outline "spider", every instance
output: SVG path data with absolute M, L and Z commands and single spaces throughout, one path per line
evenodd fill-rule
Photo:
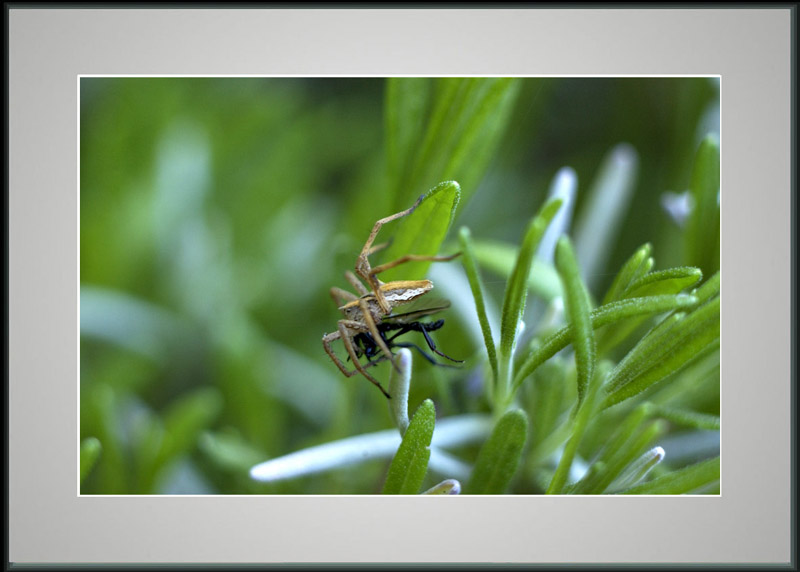
M 367 346 L 373 355 L 380 349 L 385 360 L 394 355 L 384 334 L 391 329 L 384 326 L 383 333 L 379 328 L 397 306 L 410 303 L 434 289 L 431 280 L 400 280 L 383 283 L 376 277 L 380 273 L 410 261 L 447 261 L 456 258 L 460 253 L 448 256 L 434 256 L 409 254 L 373 268 L 368 261 L 370 255 L 386 247 L 388 243 L 373 246 L 377 234 L 385 223 L 404 217 L 412 213 L 423 199 L 422 194 L 410 208 L 381 219 L 376 222 L 356 262 L 354 275 L 351 271 L 345 272 L 345 278 L 360 295 L 332 286 L 330 293 L 344 316 L 338 323 L 337 331 L 323 335 L 322 343 L 326 353 L 345 376 L 350 377 L 359 372 L 379 389 L 387 398 L 391 397 L 377 380 L 368 373 L 358 358 L 366 353 Z M 337 339 L 341 339 L 355 370 L 349 370 L 333 351 L 331 344 Z M 366 282 L 369 289 L 362 284 L 358 277 Z M 355 341 L 360 334 L 364 334 L 359 340 L 362 345 Z

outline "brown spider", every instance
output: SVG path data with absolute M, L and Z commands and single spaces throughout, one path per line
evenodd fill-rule
M 369 333 L 386 358 L 394 356 L 377 326 L 392 315 L 393 308 L 413 301 L 433 289 L 433 283 L 429 280 L 402 280 L 383 283 L 376 277 L 380 273 L 410 261 L 449 261 L 461 254 L 447 256 L 405 255 L 395 260 L 372 268 L 367 257 L 385 247 L 389 244 L 372 245 L 383 224 L 408 215 L 414 211 L 423 199 L 423 194 L 410 208 L 379 220 L 375 224 L 356 262 L 355 268 L 356 274 L 346 270 L 345 277 L 359 295 L 332 286 L 330 292 L 333 299 L 339 306 L 344 318 L 338 321 L 337 331 L 324 335 L 322 341 L 325 351 L 344 375 L 350 377 L 359 373 L 379 388 L 386 397 L 391 397 L 377 380 L 369 374 L 359 360 L 362 351 L 354 341 L 354 337 L 361 333 Z M 331 343 L 340 338 L 355 369 L 350 371 L 333 351 Z M 359 281 L 358 276 L 368 284 L 370 290 Z

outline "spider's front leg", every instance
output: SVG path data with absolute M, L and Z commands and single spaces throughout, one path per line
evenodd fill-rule
M 341 339 L 342 336 L 340 331 L 336 331 L 328 334 L 325 334 L 322 339 L 322 343 L 325 351 L 334 363 L 346 377 L 350 377 L 358 373 L 357 370 L 348 370 L 344 363 L 336 355 L 332 347 L 332 342 L 338 339 Z
M 389 315 L 391 308 L 384 295 L 380 292 L 380 282 L 372 271 L 368 258 L 370 254 L 380 249 L 379 247 L 373 248 L 373 243 L 382 226 L 387 223 L 397 219 L 408 215 L 414 211 L 424 198 L 424 193 L 415 202 L 410 208 L 381 219 L 376 222 L 356 262 L 355 269 L 357 275 L 367 282 L 373 292 L 384 315 Z M 378 245 L 382 248 L 384 245 Z
M 331 297 L 337 306 L 341 306 L 347 303 L 358 299 L 358 297 L 350 292 L 337 287 L 331 287 L 330 292 Z
M 361 374 L 372 383 L 377 386 L 380 390 L 387 398 L 391 398 L 388 393 L 377 380 L 366 371 L 360 362 L 353 343 L 353 336 L 358 332 L 366 330 L 363 324 L 350 320 L 339 320 L 337 332 L 330 333 L 323 336 L 322 341 L 325 350 L 337 366 L 345 376 L 350 377 L 357 372 Z M 347 370 L 346 366 L 335 354 L 331 346 L 331 342 L 337 339 L 341 339 L 350 358 L 355 368 L 354 371 Z

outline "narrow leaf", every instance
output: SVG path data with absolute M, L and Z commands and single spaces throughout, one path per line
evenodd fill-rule
M 631 284 L 625 293 L 625 297 L 638 297 L 665 294 L 672 294 L 680 292 L 689 287 L 694 285 L 702 279 L 702 273 L 700 269 L 692 267 L 677 267 L 650 273 L 640 278 Z
M 657 446 L 644 453 L 629 466 L 609 487 L 610 491 L 615 492 L 632 486 L 642 481 L 652 469 L 664 459 L 665 452 L 662 447 Z
M 719 269 L 720 236 L 720 205 L 719 201 L 720 183 L 720 159 L 719 142 L 715 136 L 709 135 L 701 143 L 696 155 L 691 179 L 690 190 L 694 206 L 688 220 L 686 235 L 687 256 L 690 263 L 699 267 L 709 273 Z
M 600 494 L 606 491 L 610 484 L 624 471 L 647 449 L 652 446 L 653 441 L 665 433 L 666 427 L 665 423 L 659 420 L 651 423 L 646 427 L 638 432 L 619 449 L 605 461 L 603 468 L 588 481 L 582 485 L 579 482 L 574 491 L 575 494 Z
M 497 383 L 498 369 L 495 343 L 493 338 L 486 310 L 483 293 L 483 287 L 473 254 L 471 234 L 468 228 L 462 227 L 459 233 L 459 238 L 462 251 L 462 261 L 467 275 L 474 300 L 479 321 L 483 336 L 489 362 L 492 370 L 494 382 Z
M 528 422 L 527 416 L 522 410 L 511 410 L 501 417 L 490 436 L 479 452 L 475 467 L 465 490 L 466 494 L 500 494 L 504 493 L 517 469 L 526 439 Z
M 519 255 L 519 249 L 514 245 L 500 241 L 478 240 L 473 243 L 474 257 L 481 266 L 502 277 L 507 278 L 511 275 Z M 541 261 L 534 254 L 527 280 L 527 285 L 531 293 L 548 302 L 562 295 L 560 279 L 553 265 Z
M 586 193 L 586 198 L 575 224 L 575 247 L 583 276 L 588 279 L 601 276 L 602 269 L 606 267 L 607 256 L 611 253 L 618 234 L 623 226 L 622 221 L 627 212 L 633 192 L 636 178 L 638 162 L 637 154 L 632 146 L 624 143 L 614 147 L 605 158 L 596 177 Z
M 506 127 L 521 84 L 517 78 L 481 78 L 472 84 L 477 87 L 472 91 L 471 101 L 466 105 L 462 115 L 465 119 L 463 127 L 454 133 L 456 144 L 445 167 L 444 178 L 452 178 L 459 177 L 471 189 L 475 188 L 493 155 L 502 134 Z
M 507 125 L 520 85 L 518 78 L 396 78 L 390 81 L 387 92 L 387 136 L 398 141 L 387 142 L 391 191 L 397 201 L 395 210 L 401 210 L 403 204 L 413 199 L 419 189 L 429 187 L 440 180 L 455 179 L 462 183 L 468 195 L 472 194 L 496 150 L 501 136 Z
M 691 295 L 679 294 L 670 296 L 657 296 L 642 298 L 633 298 L 611 303 L 597 308 L 590 313 L 591 324 L 594 329 L 631 317 L 650 314 L 657 314 L 676 309 L 690 307 L 696 304 L 697 299 Z M 543 363 L 569 344 L 573 337 L 573 328 L 568 325 L 546 338 L 542 343 L 541 347 L 530 354 L 518 371 L 514 379 L 514 385 L 515 389 Z
M 646 403 L 637 407 L 627 415 L 602 449 L 592 461 L 592 470 L 577 483 L 571 492 L 575 494 L 581 494 L 596 487 L 603 475 L 606 466 L 613 461 L 626 446 L 633 440 L 651 411 L 651 405 Z
M 435 408 L 433 402 L 428 399 L 423 402 L 415 413 L 411 421 L 399 447 L 390 465 L 382 494 L 419 494 L 427 470 L 428 463 L 430 456 L 430 446 L 434 430 L 435 420 Z
M 577 375 L 578 403 L 580 404 L 584 397 L 589 383 L 593 375 L 596 355 L 595 339 L 590 316 L 590 305 L 587 291 L 581 279 L 577 261 L 569 238 L 565 235 L 558 241 L 556 249 L 556 266 L 562 279 L 564 287 L 566 313 L 573 332 L 572 344 L 575 351 L 575 356 Z
M 672 294 L 676 294 L 695 284 L 703 277 L 699 269 L 691 267 L 678 267 L 660 271 L 652 272 L 633 281 L 622 294 L 622 298 L 640 297 Z M 646 317 L 639 319 L 629 320 L 624 323 L 618 324 L 606 329 L 598 338 L 598 353 L 603 354 L 616 347 L 634 331 L 642 325 Z
M 432 91 L 432 84 L 430 78 L 406 78 L 394 77 L 386 79 L 386 105 L 385 109 L 387 162 L 390 180 L 396 182 L 395 191 L 399 190 L 404 182 L 405 173 L 410 171 L 418 143 L 421 139 Z
M 562 167 L 556 173 L 550 185 L 547 198 L 548 201 L 561 200 L 561 206 L 548 226 L 536 250 L 534 257 L 539 259 L 546 263 L 553 263 L 555 255 L 556 243 L 561 236 L 567 234 L 571 225 L 572 213 L 574 208 L 578 182 L 576 172 L 570 167 Z
M 683 367 L 717 345 L 720 333 L 719 309 L 719 296 L 684 317 L 678 315 L 666 322 L 667 326 L 660 329 L 658 325 L 636 345 L 620 363 L 612 374 L 608 387 L 608 395 L 605 402 L 605 407 L 618 403 L 635 395 Z
M 295 451 L 283 456 L 268 460 L 251 467 L 250 475 L 254 480 L 264 482 L 274 482 L 317 473 L 343 467 L 356 465 L 374 459 L 390 459 L 395 455 L 402 440 L 395 428 L 372 433 L 361 434 Z M 468 414 L 442 419 L 437 424 L 437 429 L 432 441 L 432 447 L 450 448 L 462 446 L 484 441 L 491 430 L 493 425 L 490 415 Z
M 699 429 L 716 430 L 720 430 L 720 416 L 699 413 L 685 409 L 663 406 L 654 406 L 654 414 L 677 425 Z
M 697 297 L 699 303 L 703 303 L 712 298 L 720 294 L 720 279 L 721 281 L 719 270 L 714 275 L 709 278 L 700 286 L 691 293 Z
M 607 367 L 599 367 L 594 370 L 594 376 L 589 384 L 585 398 L 578 408 L 574 421 L 570 438 L 566 445 L 547 490 L 545 494 L 560 494 L 563 490 L 579 445 L 595 411 L 599 393 L 607 373 Z
M 527 290 L 527 281 L 530 271 L 533 255 L 541 239 L 549 224 L 561 206 L 561 201 L 553 200 L 544 204 L 537 215 L 529 222 L 517 260 L 505 290 L 501 322 L 501 329 L 500 352 L 503 356 L 511 356 L 515 341 L 519 322 L 524 307 Z
M 530 395 L 528 408 L 532 426 L 533 447 L 538 447 L 542 440 L 549 435 L 553 434 L 558 425 L 560 417 L 567 407 L 566 400 L 568 395 L 572 397 L 566 382 L 567 376 L 567 369 L 566 360 L 554 359 L 544 364 L 537 372 L 526 394 Z
M 651 256 L 652 247 L 648 242 L 639 248 L 623 266 L 615 278 L 605 296 L 602 303 L 604 305 L 622 299 L 625 292 L 634 282 L 649 272 L 654 262 Z
M 718 481 L 720 477 L 720 457 L 711 459 L 694 464 L 679 470 L 668 473 L 651 481 L 624 490 L 619 494 L 669 494 L 673 495 L 690 493 L 702 487 Z

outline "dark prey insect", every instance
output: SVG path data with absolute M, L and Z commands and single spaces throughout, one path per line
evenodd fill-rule
M 444 318 L 433 322 L 412 321 L 408 322 L 384 322 L 378 325 L 378 330 L 384 342 L 390 349 L 396 347 L 414 348 L 428 361 L 435 365 L 447 367 L 455 367 L 438 361 L 419 346 L 411 342 L 394 341 L 400 336 L 413 331 L 422 333 L 429 349 L 436 354 L 456 363 L 463 363 L 463 360 L 458 360 L 447 355 L 438 350 L 435 343 L 428 333 L 440 329 L 444 324 Z M 357 355 L 366 357 L 369 365 L 374 365 L 386 359 L 380 347 L 369 332 L 361 332 L 354 337 Z

